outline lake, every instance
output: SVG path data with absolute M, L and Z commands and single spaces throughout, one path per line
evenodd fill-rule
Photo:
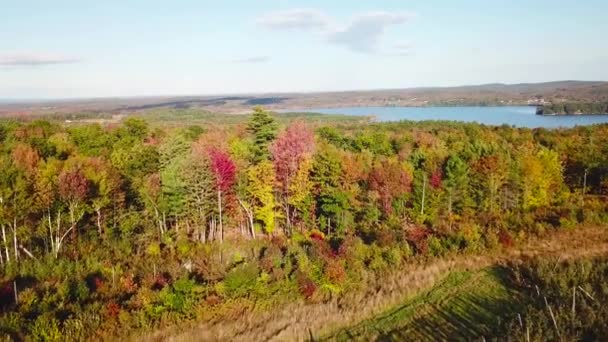
M 601 123 L 608 123 L 608 115 L 549 116 L 536 115 L 536 106 L 502 106 L 500 107 L 353 107 L 310 109 L 299 112 L 311 112 L 329 114 L 342 114 L 364 116 L 374 116 L 377 121 L 384 122 L 407 120 L 417 121 L 430 120 L 445 120 L 467 122 L 475 122 L 488 125 L 499 125 L 506 124 L 511 126 L 532 128 L 543 127 L 547 128 L 566 127 L 573 127 L 579 125 L 587 125 Z

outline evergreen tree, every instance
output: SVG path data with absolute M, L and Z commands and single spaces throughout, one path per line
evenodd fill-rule
M 248 126 L 248 130 L 253 136 L 253 149 L 252 147 L 253 162 L 257 164 L 262 161 L 270 159 L 269 147 L 270 143 L 277 137 L 277 124 L 267 111 L 260 107 L 255 107 L 254 112 Z

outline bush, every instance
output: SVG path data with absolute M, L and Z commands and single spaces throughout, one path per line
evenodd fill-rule
M 300 292 L 304 297 L 308 299 L 312 297 L 314 295 L 317 290 L 317 285 L 305 274 L 301 272 L 297 272 L 296 279 L 298 284 L 298 288 Z
M 443 244 L 441 239 L 435 236 L 433 236 L 428 239 L 428 249 L 431 255 L 438 257 L 443 256 L 448 253 L 446 252 L 448 251 Z
M 402 252 L 399 248 L 395 247 L 388 247 L 384 253 L 384 256 L 386 260 L 390 266 L 399 266 L 402 264 L 403 258 Z
M 388 266 L 383 254 L 383 250 L 375 244 L 370 247 L 369 251 L 368 264 L 369 269 L 377 272 L 385 270 Z
M 342 264 L 339 260 L 332 260 L 327 263 L 324 270 L 325 277 L 333 284 L 339 284 L 344 281 L 346 277 L 346 273 L 344 268 Z
M 464 244 L 464 249 L 474 252 L 481 250 L 483 246 L 481 244 L 481 234 L 480 229 L 478 225 L 465 225 L 460 229 L 459 235 L 462 240 Z
M 59 324 L 58 320 L 54 318 L 51 314 L 46 313 L 37 317 L 32 327 L 30 332 L 32 340 L 39 341 L 60 341 L 63 339 L 60 331 Z
M 228 273 L 223 281 L 225 294 L 230 297 L 238 297 L 247 295 L 255 286 L 259 273 L 258 267 L 252 263 L 246 263 L 237 266 Z

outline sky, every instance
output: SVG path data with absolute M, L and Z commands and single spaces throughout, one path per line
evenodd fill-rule
M 317 0 L 297 1 L 275 0 L 164 0 L 0 0 L 0 99 L 32 99 L 172 95 L 200 95 L 279 92 L 296 92 L 448 86 L 493 83 L 520 83 L 562 80 L 608 80 L 608 47 L 606 43 L 608 0 L 374 0 Z

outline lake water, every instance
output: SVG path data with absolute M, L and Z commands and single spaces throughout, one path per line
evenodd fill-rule
M 536 115 L 536 106 L 504 106 L 502 107 L 360 107 L 326 108 L 304 110 L 304 112 L 311 112 L 329 114 L 341 114 L 365 116 L 374 116 L 377 121 L 384 122 L 406 120 L 418 121 L 429 120 L 445 120 L 467 122 L 475 122 L 490 125 L 500 125 L 505 124 L 513 126 L 534 128 L 541 127 L 549 128 L 564 127 L 573 127 L 579 125 L 587 125 L 601 123 L 608 123 L 608 115 L 549 116 Z

